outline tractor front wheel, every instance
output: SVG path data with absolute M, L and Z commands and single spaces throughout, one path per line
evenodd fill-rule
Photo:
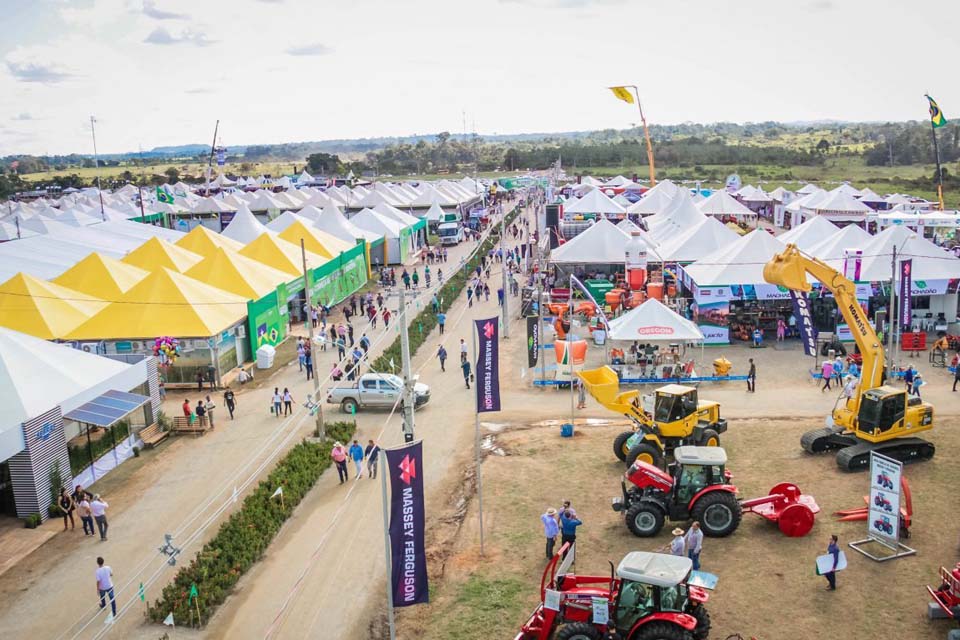
M 601 634 L 593 625 L 588 623 L 577 622 L 563 625 L 554 636 L 554 640 L 600 640 Z
M 625 457 L 624 461 L 627 467 L 632 467 L 633 463 L 638 460 L 662 469 L 664 465 L 664 456 L 662 451 L 656 446 L 646 441 L 641 442 L 632 447 Z
M 718 433 L 713 429 L 708 428 L 703 430 L 699 445 L 713 447 L 720 446 L 720 438 Z
M 627 431 L 619 434 L 615 439 L 613 443 L 613 451 L 617 458 L 622 461 L 625 461 L 626 457 L 629 452 L 629 447 L 627 446 L 627 442 L 633 435 L 633 431 Z
M 692 519 L 699 522 L 705 535 L 711 537 L 724 537 L 730 535 L 738 528 L 742 514 L 740 505 L 735 495 L 729 491 L 715 490 L 704 495 L 696 502 L 691 511 Z
M 694 640 L 694 635 L 677 625 L 672 623 L 659 621 L 649 623 L 641 627 L 631 640 Z
M 695 640 L 708 640 L 711 624 L 710 615 L 706 608 L 701 604 L 697 604 L 690 609 L 687 613 L 693 616 L 697 619 L 697 625 L 693 632 Z
M 663 527 L 665 519 L 664 512 L 656 505 L 649 502 L 639 502 L 630 506 L 627 510 L 625 518 L 629 530 L 635 535 L 639 537 L 652 537 L 658 534 Z

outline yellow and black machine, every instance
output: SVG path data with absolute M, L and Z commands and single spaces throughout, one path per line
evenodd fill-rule
M 727 430 L 726 420 L 720 419 L 720 403 L 707 401 L 699 402 L 696 388 L 677 384 L 670 384 L 659 388 L 651 395 L 641 397 L 638 390 L 620 392 L 618 375 L 612 368 L 605 366 L 597 369 L 582 371 L 577 374 L 588 393 L 607 409 L 625 416 L 634 422 L 635 430 L 621 433 L 614 439 L 613 448 L 614 454 L 630 468 L 637 459 L 664 469 L 667 457 L 676 447 L 685 445 L 706 446 L 720 446 L 720 434 Z
M 812 289 L 807 274 L 816 279 L 833 294 L 836 303 L 856 342 L 862 357 L 861 380 L 855 393 L 827 417 L 825 427 L 805 433 L 801 439 L 802 448 L 811 453 L 839 450 L 836 457 L 839 468 L 848 471 L 864 470 L 869 466 L 871 451 L 908 463 L 931 459 L 935 452 L 934 444 L 913 436 L 934 427 L 934 406 L 908 394 L 904 389 L 884 385 L 885 375 L 883 346 L 856 297 L 855 284 L 827 264 L 815 258 L 805 255 L 792 243 L 781 253 L 774 256 L 764 267 L 763 275 L 767 282 L 798 291 L 808 292 Z

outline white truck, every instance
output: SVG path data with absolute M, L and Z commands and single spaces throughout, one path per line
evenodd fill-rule
M 464 240 L 464 233 L 462 225 L 458 222 L 449 222 L 440 224 L 437 228 L 437 233 L 440 239 L 441 245 L 457 245 Z
M 327 404 L 339 404 L 344 413 L 353 413 L 362 408 L 381 408 L 390 409 L 402 397 L 404 384 L 402 378 L 396 375 L 383 373 L 369 373 L 361 376 L 357 382 L 349 383 L 347 387 L 339 386 L 330 389 L 326 400 Z M 424 383 L 414 382 L 415 404 L 416 409 L 428 402 L 430 398 L 430 387 Z M 402 405 L 402 401 L 397 405 L 399 410 Z

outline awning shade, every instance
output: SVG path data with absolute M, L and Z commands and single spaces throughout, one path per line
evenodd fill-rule
M 112 426 L 128 414 L 150 401 L 150 397 L 116 390 L 110 390 L 91 401 L 67 413 L 63 418 L 106 428 Z

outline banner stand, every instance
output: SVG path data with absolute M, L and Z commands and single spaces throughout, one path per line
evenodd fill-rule
M 385 554 L 387 613 L 390 640 L 396 640 L 392 587 L 393 583 L 391 551 L 389 529 L 388 497 L 387 490 L 387 476 L 389 472 L 385 453 L 381 449 L 380 462 L 380 473 L 381 477 Z
M 895 547 L 891 546 L 869 537 L 864 539 L 848 543 L 849 546 L 865 556 L 877 562 L 881 562 L 917 554 L 916 550 L 903 544 L 898 542 Z M 868 550 L 867 545 L 877 545 L 882 549 L 890 551 L 892 549 L 893 554 L 881 555 L 876 555 Z
M 870 458 L 870 481 L 867 514 L 867 538 L 848 543 L 850 547 L 867 557 L 877 562 L 882 562 L 916 554 L 916 550 L 900 542 L 900 520 L 902 496 L 902 480 L 903 462 L 871 451 Z M 878 546 L 889 553 L 879 554 L 872 553 L 870 549 Z
M 480 555 L 484 557 L 483 501 L 482 478 L 481 455 L 481 438 L 479 412 L 480 413 L 479 403 L 475 400 L 475 473 L 477 490 L 479 525 L 479 535 Z M 478 366 L 480 363 L 477 346 L 478 341 L 477 326 L 477 322 L 472 322 L 473 336 L 472 343 L 473 349 L 475 378 L 475 386 L 479 387 L 481 383 Z

